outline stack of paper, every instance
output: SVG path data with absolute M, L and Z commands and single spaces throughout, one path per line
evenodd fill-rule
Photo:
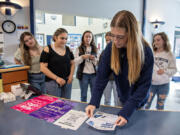
M 54 122 L 54 124 L 62 127 L 62 128 L 66 128 L 74 130 L 77 130 L 83 123 L 87 118 L 87 116 L 85 112 L 73 110 L 71 110 L 68 112 L 59 119 L 58 120 Z
M 114 115 L 98 111 L 98 112 L 95 113 L 94 116 L 87 120 L 86 123 L 90 126 L 99 130 L 115 130 L 116 125 L 115 124 L 116 121 L 118 117 L 117 115 Z

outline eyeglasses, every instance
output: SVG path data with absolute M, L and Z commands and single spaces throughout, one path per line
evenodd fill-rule
M 111 36 L 114 41 L 115 37 L 117 40 L 123 40 L 125 37 L 125 35 L 115 35 L 111 33 Z

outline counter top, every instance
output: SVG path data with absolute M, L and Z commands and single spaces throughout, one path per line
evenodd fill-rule
M 160 111 L 144 110 L 140 110 L 136 111 L 130 119 L 127 125 L 123 127 L 116 127 L 116 130 L 112 132 L 106 131 L 100 131 L 92 128 L 85 123 L 83 123 L 79 129 L 75 131 L 68 129 L 64 129 L 60 127 L 47 122 L 36 118 L 21 112 L 15 110 L 10 108 L 11 107 L 24 101 L 25 100 L 19 99 L 17 101 L 10 103 L 2 103 L 2 101 L 0 101 L 0 135 L 55 135 L 108 135 L 179 135 L 180 133 L 180 127 L 179 129 L 180 121 L 180 112 Z M 120 108 L 104 106 L 100 106 L 99 112 L 100 111 L 102 111 L 108 113 L 116 114 L 119 112 Z M 78 102 L 76 106 L 72 109 L 79 110 L 84 111 L 84 110 L 87 105 L 86 103 L 82 103 Z
M 28 69 L 26 70 L 30 69 L 30 66 L 24 66 L 20 67 L 16 67 L 5 69 L 0 69 L 0 73 L 9 72 L 14 71 L 23 70 Z

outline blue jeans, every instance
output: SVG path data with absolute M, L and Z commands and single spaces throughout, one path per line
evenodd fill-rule
M 57 84 L 55 80 L 50 80 L 52 81 L 45 82 L 45 86 L 47 93 L 47 94 L 55 96 L 64 98 L 69 99 L 71 99 L 71 93 L 72 87 L 72 83 L 70 84 L 65 84 L 64 86 L 60 87 L 59 84 Z
M 45 75 L 42 73 L 28 73 L 28 80 L 30 84 L 40 90 L 41 90 L 42 93 L 46 93 L 45 90 Z
M 146 109 L 149 109 L 150 108 L 155 95 L 157 94 L 157 101 L 156 108 L 162 110 L 164 109 L 164 104 L 167 96 L 169 92 L 169 83 L 165 84 L 159 85 L 152 85 L 150 89 L 150 96 L 146 105 L 145 106 Z
M 114 105 L 117 106 L 119 105 L 119 100 L 116 88 L 116 85 L 114 80 L 110 80 L 105 88 L 104 93 L 104 98 L 105 96 L 104 100 L 104 104 L 107 105 L 111 105 L 111 95 L 113 89 L 114 101 Z
M 92 90 L 95 79 L 96 74 L 95 76 L 95 74 L 89 74 L 83 73 L 83 75 L 82 80 L 79 80 L 79 82 L 81 93 L 81 101 L 86 102 L 87 102 L 87 98 L 88 84 L 90 84 L 90 88 L 91 92 L 92 95 Z

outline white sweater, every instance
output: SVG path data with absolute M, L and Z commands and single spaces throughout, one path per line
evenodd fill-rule
M 170 79 L 170 77 L 172 77 L 177 71 L 176 64 L 176 60 L 172 53 L 163 51 L 164 52 L 159 52 L 154 54 L 154 66 L 153 70 L 152 83 L 154 85 L 159 85 L 169 83 Z M 164 71 L 164 73 L 160 75 L 156 72 L 160 69 L 163 69 Z
M 98 61 L 98 58 L 95 58 L 93 61 L 88 59 L 85 60 L 85 64 L 83 72 L 84 73 L 90 74 L 95 73 L 94 67 L 93 64 L 96 65 L 97 65 Z M 77 48 L 74 55 L 75 57 L 75 61 L 74 59 L 76 66 L 82 63 L 83 61 L 83 60 L 82 56 L 79 56 L 79 49 Z M 86 50 L 85 54 L 91 54 L 91 47 L 87 47 Z

